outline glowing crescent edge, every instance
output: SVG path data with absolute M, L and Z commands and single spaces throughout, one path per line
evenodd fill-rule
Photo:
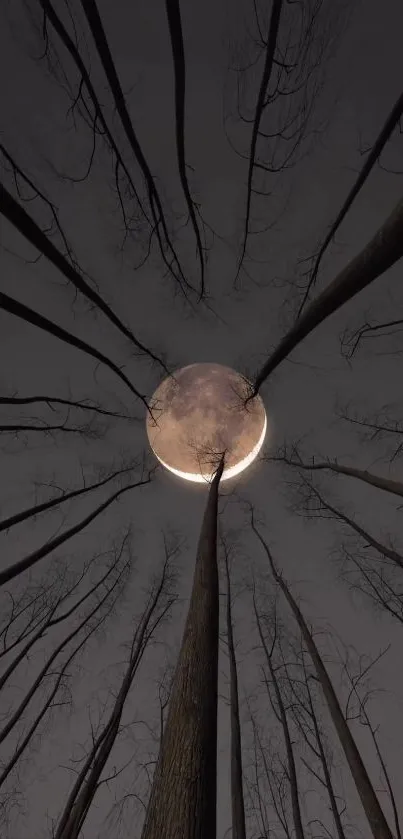
M 265 412 L 263 430 L 258 442 L 247 456 L 236 464 L 223 472 L 221 480 L 223 481 L 235 476 L 243 471 L 252 463 L 258 454 L 263 444 L 267 428 L 267 420 Z M 162 465 L 167 469 L 176 475 L 186 480 L 202 483 L 208 481 L 212 476 L 212 474 L 208 474 L 204 476 L 200 473 L 196 473 L 184 472 L 169 465 L 164 461 L 154 452 L 155 455 Z

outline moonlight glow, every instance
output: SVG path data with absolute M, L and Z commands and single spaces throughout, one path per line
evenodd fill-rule
M 180 369 L 163 381 L 154 394 L 150 406 L 155 418 L 147 417 L 147 432 L 151 447 L 162 465 L 180 477 L 194 482 L 204 482 L 211 477 L 217 464 L 217 455 L 226 450 L 226 459 L 222 481 L 238 475 L 251 464 L 258 454 L 263 444 L 267 428 L 267 420 L 262 400 L 259 395 L 245 406 L 245 399 L 249 393 L 249 385 L 244 378 L 230 368 L 216 364 L 194 364 Z

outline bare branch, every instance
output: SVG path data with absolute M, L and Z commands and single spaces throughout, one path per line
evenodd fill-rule
M 310 275 L 309 280 L 303 299 L 299 308 L 297 318 L 301 316 L 302 311 L 316 282 L 320 264 L 327 249 L 350 209 L 354 201 L 363 187 L 372 171 L 376 163 L 379 159 L 385 146 L 390 139 L 394 131 L 398 125 L 403 114 L 403 94 L 401 94 L 396 101 L 372 147 L 369 152 L 367 158 L 358 175 L 355 182 L 342 206 L 322 244 L 317 255 Z
M 255 379 L 253 395 L 258 393 L 263 383 L 280 363 L 284 360 L 299 343 L 327 318 L 386 271 L 403 256 L 403 199 L 396 206 L 389 217 L 365 247 L 309 306 L 297 322 L 284 337 L 258 373 Z
M 145 479 L 134 483 L 120 489 L 116 492 L 108 499 L 100 505 L 89 515 L 82 520 L 77 524 L 47 542 L 38 549 L 17 562 L 10 566 L 0 573 L 0 586 L 27 570 L 62 544 L 84 529 L 86 527 L 111 504 L 124 493 L 132 489 L 149 483 L 151 479 L 151 474 Z

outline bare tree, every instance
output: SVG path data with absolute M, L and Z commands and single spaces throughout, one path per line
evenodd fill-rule
M 388 560 L 400 569 L 403 569 L 403 556 L 397 551 L 393 547 L 383 544 L 366 529 L 340 509 L 329 503 L 325 498 L 322 492 L 310 481 L 302 476 L 301 482 L 303 511 L 306 516 L 332 518 L 347 526 L 356 534 L 357 534 L 364 543 L 377 551 L 379 556 Z
M 44 502 L 33 505 L 17 513 L 0 520 L 0 532 L 8 530 L 20 523 L 24 522 L 73 499 L 84 495 L 105 485 L 116 478 L 130 473 L 137 466 L 134 464 L 112 472 L 108 469 L 109 474 L 98 481 L 88 485 L 84 475 L 83 480 L 84 486 L 78 489 L 70 491 L 60 490 L 60 487 L 56 486 L 50 482 L 46 485 L 50 489 L 57 489 L 60 494 Z
M 313 300 L 295 324 L 283 338 L 255 377 L 253 393 L 250 398 L 258 393 L 263 383 L 276 368 L 292 351 L 299 343 L 327 318 L 386 271 L 403 256 L 403 201 L 400 200 L 392 212 L 365 247 L 338 275 L 317 298 Z
M 278 633 L 278 622 L 275 607 L 272 611 L 271 616 L 272 629 L 271 638 L 266 638 L 263 629 L 263 623 L 257 607 L 255 592 L 253 590 L 253 606 L 256 623 L 263 652 L 275 693 L 277 709 L 271 699 L 273 710 L 279 718 L 283 734 L 287 758 L 287 777 L 289 782 L 294 829 L 297 839 L 304 839 L 305 833 L 302 822 L 299 796 L 298 779 L 291 734 L 288 720 L 286 707 L 273 661 L 273 654 L 276 646 Z M 268 622 L 266 619 L 265 624 L 266 631 Z M 267 691 L 271 700 L 270 691 Z
M 214 839 L 216 830 L 217 700 L 219 591 L 216 549 L 218 486 L 224 467 L 223 456 L 210 486 L 207 505 L 200 534 L 192 594 L 184 634 L 173 683 L 169 709 L 141 839 L 156 839 L 163 833 L 166 839 L 175 839 L 179 834 L 185 839 L 194 839 L 208 836 Z
M 122 334 L 132 342 L 137 350 L 151 357 L 166 369 L 157 356 L 145 347 L 122 322 L 100 295 L 82 276 L 77 270 L 56 247 L 40 228 L 24 208 L 11 194 L 4 185 L 0 183 L 0 211 L 9 222 L 41 253 L 63 274 L 73 286 L 77 290 L 94 305 L 105 314 L 108 319 L 120 330 Z
M 104 354 L 89 344 L 29 307 L 8 295 L 0 291 L 0 308 L 7 312 L 36 327 L 52 335 L 63 342 L 80 350 L 98 361 L 107 367 L 128 387 L 132 394 L 142 402 L 149 411 L 147 402 L 145 398 L 132 384 L 127 376 L 120 370 L 119 366 L 112 361 Z
M 377 411 L 366 414 L 351 407 L 352 406 L 341 408 L 336 412 L 339 418 L 346 422 L 350 423 L 358 434 L 360 440 L 367 442 L 381 442 L 384 440 L 388 440 L 388 448 L 391 441 L 396 439 L 397 443 L 390 447 L 393 451 L 390 457 L 391 462 L 401 455 L 403 448 L 403 441 L 400 440 L 403 436 L 403 421 L 393 416 L 397 410 L 397 405 L 385 405 L 382 409 Z
M 328 248 L 360 192 L 380 158 L 385 147 L 400 123 L 403 115 L 403 94 L 400 94 L 393 106 L 372 146 L 366 151 L 366 159 L 359 173 L 341 208 L 319 248 L 317 255 L 313 257 L 313 265 L 310 271 L 307 285 L 298 313 L 299 318 L 303 309 L 316 282 L 321 262 Z
M 308 463 L 302 459 L 297 446 L 293 445 L 289 453 L 284 446 L 277 455 L 270 455 L 264 458 L 268 462 L 281 462 L 296 469 L 310 472 L 321 471 L 327 471 L 355 478 L 374 487 L 399 496 L 403 498 L 403 483 L 392 479 L 377 475 L 366 470 L 359 469 L 338 463 L 338 461 L 329 459 L 326 460 L 316 459 L 312 455 L 312 462 Z
M 393 814 L 395 832 L 397 839 L 401 839 L 401 831 L 399 814 L 390 774 L 379 741 L 379 725 L 375 726 L 371 719 L 369 707 L 372 698 L 377 691 L 368 683 L 368 675 L 372 669 L 387 652 L 389 647 L 382 651 L 376 658 L 370 659 L 366 656 L 358 656 L 351 646 L 349 648 L 337 638 L 337 648 L 340 659 L 343 665 L 343 671 L 346 676 L 349 689 L 345 712 L 346 719 L 356 719 L 368 732 L 376 753 L 382 777 L 386 786 L 386 792 L 389 798 Z
M 246 130 L 251 131 L 248 154 L 243 153 L 232 147 L 241 158 L 247 161 L 247 186 L 241 243 L 235 282 L 244 266 L 248 243 L 260 233 L 265 232 L 273 225 L 263 224 L 260 230 L 253 226 L 252 207 L 258 203 L 264 207 L 266 220 L 268 199 L 273 203 L 280 178 L 308 152 L 308 143 L 320 129 L 314 124 L 315 108 L 323 83 L 323 77 L 327 60 L 335 44 L 343 13 L 339 6 L 337 22 L 333 17 L 331 5 L 321 0 L 309 0 L 302 9 L 299 5 L 276 0 L 271 5 L 270 9 L 255 0 L 253 4 L 254 14 L 251 23 L 252 32 L 247 29 L 247 46 L 242 49 L 240 60 L 236 61 L 234 69 L 237 76 L 236 107 L 235 119 Z
M 238 674 L 234 636 L 232 609 L 232 599 L 230 569 L 230 549 L 225 538 L 221 536 L 220 541 L 223 550 L 226 584 L 226 624 L 230 674 L 230 705 L 231 727 L 231 795 L 232 817 L 232 839 L 246 839 L 245 807 L 244 802 L 242 756 L 242 745 L 239 700 L 238 679 Z
M 394 839 L 379 802 L 374 788 L 366 769 L 355 741 L 343 715 L 335 690 L 323 662 L 313 636 L 299 607 L 282 575 L 277 570 L 271 552 L 254 521 L 253 511 L 251 508 L 251 526 L 266 553 L 274 580 L 281 590 L 288 604 L 299 627 L 313 663 L 337 733 L 347 761 L 370 828 L 375 839 Z
M 8 741 L 9 736 L 17 727 L 19 734 L 15 748 L 8 749 L 8 755 L 2 762 L 0 778 L 0 787 L 11 780 L 11 773 L 18 768 L 21 759 L 40 731 L 53 708 L 63 705 L 70 705 L 72 700 L 69 685 L 72 664 L 94 634 L 100 631 L 114 611 L 121 597 L 129 577 L 132 561 L 126 534 L 107 571 L 88 592 L 63 614 L 57 615 L 57 609 L 75 590 L 74 584 L 65 593 L 65 597 L 56 597 L 56 605 L 49 604 L 49 614 L 42 625 L 41 632 L 34 633 L 33 644 L 55 625 L 62 623 L 78 610 L 78 621 L 56 645 L 18 703 L 11 706 L 0 734 L 0 742 Z M 30 644 L 26 646 L 11 666 L 13 671 L 28 653 Z M 88 606 L 83 610 L 79 609 L 83 605 Z M 7 803 L 7 790 L 4 795 Z M 10 674 L 6 671 L 5 678 Z
M 151 473 L 143 479 L 128 485 L 118 490 L 108 499 L 97 507 L 96 509 L 77 524 L 66 530 L 51 540 L 48 541 L 37 550 L 29 554 L 0 573 L 0 586 L 1 586 L 30 568 L 76 534 L 88 526 L 91 522 L 124 493 L 132 489 L 146 485 L 151 481 Z
M 146 605 L 141 616 L 137 622 L 131 643 L 128 664 L 108 720 L 94 739 L 92 746 L 86 757 L 67 800 L 62 814 L 54 831 L 55 839 L 77 839 L 98 789 L 104 781 L 101 777 L 119 734 L 125 704 L 144 654 L 156 631 L 169 613 L 175 601 L 173 585 L 174 579 L 172 564 L 177 552 L 176 547 L 170 547 L 164 538 L 165 557 L 160 574 L 151 585 Z
M 77 595 L 81 585 L 92 572 L 101 555 L 95 554 L 86 562 L 80 575 L 74 575 L 70 582 L 65 564 L 55 569 L 53 575 L 47 574 L 45 580 L 35 584 L 32 594 L 28 588 L 16 603 L 11 591 L 4 591 L 11 598 L 11 609 L 0 634 L 3 638 L 3 649 L 0 657 L 7 655 L 30 635 L 29 639 L 6 668 L 0 678 L 0 691 L 19 665 L 31 652 L 35 644 L 46 636 L 51 629 L 69 618 L 90 598 L 97 593 L 117 569 L 129 535 L 127 533 L 118 551 L 113 552 L 112 561 L 107 563 L 106 570 L 95 583 L 62 613 L 60 608 Z
M 194 289 L 187 279 L 181 265 L 170 235 L 160 196 L 145 156 L 134 130 L 103 26 L 97 7 L 95 3 L 83 3 L 83 9 L 88 21 L 101 62 L 128 142 L 145 183 L 148 207 L 141 198 L 123 156 L 120 152 L 112 131 L 107 121 L 87 68 L 81 54 L 76 39 L 70 35 L 60 16 L 56 12 L 50 0 L 40 0 L 43 16 L 42 24 L 39 28 L 45 48 L 42 57 L 46 57 L 52 66 L 49 33 L 49 26 L 55 33 L 72 60 L 74 66 L 78 72 L 79 81 L 76 92 L 70 94 L 72 115 L 78 109 L 85 123 L 89 124 L 93 139 L 93 147 L 86 178 L 91 168 L 95 152 L 97 137 L 101 135 L 114 159 L 115 182 L 117 195 L 125 229 L 125 236 L 138 233 L 141 228 L 140 220 L 145 221 L 149 232 L 149 238 L 145 258 L 149 255 L 152 240 L 155 234 L 163 262 L 185 296 Z M 133 202 L 140 213 L 140 218 L 133 226 L 135 215 L 130 207 Z M 121 187 L 120 174 L 124 174 L 126 190 Z M 73 29 L 79 21 L 73 19 Z M 128 196 L 129 208 L 124 207 Z
M 176 265 L 178 269 L 176 276 L 179 280 L 182 291 L 194 290 L 187 280 L 181 268 L 169 235 L 161 200 L 153 177 L 138 139 L 126 104 L 125 98 L 114 63 L 100 15 L 95 0 L 80 0 L 85 15 L 114 100 L 117 112 L 119 116 L 130 147 L 141 170 L 146 186 L 148 199 L 157 236 L 159 238 L 159 227 L 161 226 L 167 247 L 172 255 L 171 259 Z M 172 272 L 172 262 L 168 263 L 162 244 L 160 245 L 162 256 L 168 267 Z M 48 0 L 40 0 L 47 14 L 49 4 Z M 193 223 L 197 230 L 197 224 L 193 213 Z M 202 262 L 202 254 L 200 249 L 199 254 Z
M 175 103 L 177 156 L 180 179 L 196 241 L 201 273 L 199 300 L 205 296 L 205 268 L 202 242 L 194 205 L 190 192 L 186 169 L 185 144 L 185 92 L 186 70 L 181 18 L 179 0 L 165 0 L 173 58 L 175 77 Z
M 75 401 L 54 396 L 39 395 L 22 397 L 16 396 L 14 392 L 12 396 L 0 396 L 0 405 L 24 406 L 37 403 L 47 405 L 53 412 L 57 410 L 54 406 L 62 405 L 68 408 L 74 408 L 118 419 L 124 419 L 130 421 L 139 421 L 136 417 L 121 413 L 117 411 L 109 410 L 103 408 L 92 400 L 85 400 Z
M 338 839 L 346 839 L 342 818 L 338 801 L 341 797 L 336 793 L 332 776 L 332 759 L 327 738 L 321 727 L 317 711 L 315 707 L 315 676 L 307 669 L 306 654 L 301 642 L 296 657 L 296 663 L 298 667 L 298 679 L 290 675 L 290 668 L 284 663 L 284 673 L 292 696 L 291 714 L 296 726 L 309 750 L 315 763 L 319 764 L 318 768 L 314 768 L 310 762 L 301 755 L 301 761 L 310 773 L 326 791 L 328 798 Z M 316 818 L 310 822 L 321 822 Z M 345 803 L 342 812 L 346 809 Z

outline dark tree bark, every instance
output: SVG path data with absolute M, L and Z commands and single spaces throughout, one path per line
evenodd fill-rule
M 315 516 L 322 511 L 329 513 L 333 517 L 349 527 L 360 536 L 364 543 L 369 545 L 377 551 L 382 556 L 401 569 L 403 568 L 403 556 L 392 548 L 379 542 L 374 536 L 339 509 L 330 504 L 313 484 L 303 479 L 304 484 L 309 494 L 309 501 L 314 498 L 317 507 L 307 511 L 311 515 Z
M 256 526 L 251 511 L 251 525 L 268 557 L 270 569 L 288 604 L 300 629 L 305 643 L 315 668 L 318 680 L 322 688 L 325 699 L 348 764 L 374 839 L 394 839 L 385 817 L 353 736 L 344 717 L 340 704 L 331 681 L 312 635 L 299 607 L 282 575 L 277 571 L 270 549 Z
M 125 580 L 130 569 L 131 559 L 129 559 L 118 569 L 118 573 L 112 583 L 80 622 L 62 640 L 47 659 L 18 706 L 8 718 L 6 723 L 0 733 L 0 744 L 6 739 L 23 716 L 32 699 L 46 682 L 47 677 L 56 674 L 50 668 L 76 637 L 81 634 L 82 630 L 86 632 L 85 636 L 61 667 L 60 672 L 56 671 L 57 679 L 42 709 L 35 719 L 21 743 L 17 747 L 12 758 L 4 768 L 0 778 L 0 785 L 4 782 L 15 765 L 27 747 L 44 715 L 50 707 L 60 685 L 61 679 L 73 657 L 83 646 L 90 635 L 100 626 L 104 623 L 120 596 Z M 113 594 L 112 605 L 108 602 Z
M 323 241 L 316 256 L 305 293 L 298 312 L 299 317 L 309 297 L 310 292 L 315 285 L 321 262 L 326 251 L 359 193 L 364 185 L 380 157 L 386 145 L 399 123 L 403 114 L 403 94 L 401 94 L 394 104 L 380 132 L 368 154 L 367 158 L 358 175 L 355 182 Z
M 224 467 L 223 458 L 211 484 L 199 540 L 192 594 L 184 634 L 173 683 L 167 719 L 142 835 L 142 839 L 204 839 L 215 839 L 216 831 L 217 708 L 219 597 L 217 561 L 217 517 L 218 487 Z
M 254 384 L 253 395 L 258 393 L 263 383 L 276 368 L 292 351 L 296 346 L 327 318 L 386 271 L 403 256 L 403 200 L 400 200 L 390 215 L 362 251 L 355 257 L 308 307 L 288 333 L 284 337 L 256 376 Z
M 308 471 L 321 471 L 325 470 L 355 478 L 372 486 L 396 495 L 403 497 L 403 484 L 402 482 L 376 475 L 370 472 L 341 464 L 336 461 L 316 461 L 312 460 L 312 463 L 303 462 L 300 458 L 297 451 L 293 448 L 293 453 L 294 457 L 290 457 L 286 454 L 267 458 L 268 462 L 282 462 L 297 469 Z
M 324 736 L 321 730 L 312 694 L 310 683 L 313 677 L 308 671 L 304 659 L 304 650 L 302 644 L 299 654 L 304 679 L 298 679 L 297 684 L 290 676 L 286 663 L 284 668 L 293 699 L 292 715 L 296 725 L 308 747 L 319 762 L 323 773 L 323 777 L 301 756 L 302 761 L 308 770 L 326 789 L 338 839 L 346 839 L 332 779 L 332 763 L 325 754 Z
M 144 396 L 134 388 L 127 376 L 122 372 L 118 366 L 105 355 L 92 346 L 56 324 L 36 311 L 6 294 L 0 291 L 0 308 L 15 316 L 52 335 L 62 341 L 70 345 L 75 347 L 105 365 L 117 375 L 124 383 L 135 397 L 142 401 L 147 410 L 149 410 L 147 402 Z
M 0 182 L 0 212 L 36 249 L 48 259 L 73 286 L 77 290 L 108 318 L 131 343 L 142 353 L 148 356 L 166 369 L 159 358 L 135 337 L 131 330 L 127 328 L 111 308 L 103 299 L 86 281 L 80 273 L 66 258 L 40 228 L 35 221 Z
M 148 250 L 150 250 L 152 236 L 156 235 L 162 259 L 168 270 L 178 283 L 184 293 L 192 288 L 187 281 L 181 266 L 168 230 L 160 197 L 150 170 L 133 128 L 121 86 L 119 81 L 99 14 L 95 3 L 83 5 L 111 90 L 115 103 L 132 150 L 142 172 L 146 183 L 149 205 L 149 214 L 143 205 L 128 168 L 121 154 L 103 113 L 89 74 L 75 42 L 70 36 L 61 19 L 55 11 L 50 0 L 38 0 L 45 14 L 42 29 L 45 45 L 45 56 L 48 49 L 47 23 L 50 22 L 78 70 L 81 79 L 78 94 L 72 105 L 72 111 L 80 100 L 84 103 L 84 111 L 89 111 L 82 95 L 85 88 L 94 109 L 92 129 L 95 136 L 98 122 L 102 129 L 100 133 L 106 138 L 107 143 L 115 158 L 115 177 L 118 196 L 126 232 L 130 231 L 130 226 L 119 184 L 119 170 L 123 171 L 142 214 L 150 226 L 151 231 Z
M 100 488 L 111 481 L 116 477 L 132 471 L 130 467 L 113 472 L 106 478 L 97 482 L 76 490 L 72 490 L 50 500 L 30 507 L 20 512 L 6 518 L 0 521 L 0 532 L 7 530 L 29 518 L 34 517 L 54 507 L 62 504 L 79 496 Z
M 230 671 L 230 704 L 231 726 L 231 796 L 232 818 L 232 839 L 246 839 L 245 807 L 243 785 L 242 754 L 242 746 L 239 702 L 238 677 L 232 617 L 231 584 L 229 565 L 228 551 L 226 543 L 222 539 L 227 587 L 226 610 L 227 637 Z
M 277 43 L 283 0 L 274 0 L 272 6 L 269 28 L 265 45 L 265 61 L 258 96 L 253 124 L 252 136 L 250 144 L 248 174 L 247 183 L 247 192 L 244 227 L 243 234 L 241 252 L 238 264 L 236 278 L 238 277 L 245 256 L 249 232 L 251 210 L 252 192 L 252 185 L 259 131 L 260 124 L 265 106 L 265 102 L 267 95 L 267 91 L 273 67 L 274 57 Z
M 273 638 L 270 651 L 263 632 L 261 619 L 257 607 L 255 593 L 253 593 L 253 604 L 256 623 L 260 640 L 274 689 L 276 699 L 279 718 L 282 728 L 287 757 L 288 770 L 287 775 L 289 782 L 292 811 L 295 834 L 297 839 L 305 839 L 305 835 L 301 815 L 298 786 L 298 780 L 290 729 L 288 722 L 286 709 L 276 672 L 276 669 L 273 664 L 272 657 L 276 641 L 277 627 L 276 618 L 274 615 L 274 623 Z
M 146 606 L 138 623 L 132 639 L 129 661 L 115 702 L 108 719 L 100 734 L 96 737 L 72 788 L 57 827 L 54 831 L 54 839 L 78 839 L 87 815 L 100 785 L 102 773 L 110 756 L 119 733 L 125 704 L 144 654 L 154 634 L 175 601 L 175 597 L 172 590 L 172 572 L 169 565 L 177 551 L 169 551 L 165 544 L 165 558 L 158 582 L 152 587 Z
M 6 569 L 0 573 L 0 587 L 26 570 L 30 568 L 62 544 L 84 529 L 87 526 L 111 504 L 124 493 L 131 489 L 148 484 L 152 478 L 150 476 L 144 480 L 139 481 L 121 489 L 116 492 L 108 499 L 100 505 L 90 514 L 78 523 L 53 539 L 47 542 L 38 549 Z
M 191 195 L 186 170 L 185 143 L 185 92 L 186 70 L 182 26 L 179 0 L 165 0 L 166 9 L 169 27 L 175 75 L 175 106 L 176 128 L 176 141 L 178 166 L 182 188 L 184 193 L 189 214 L 196 240 L 201 273 L 201 282 L 199 300 L 203 299 L 205 292 L 205 266 L 201 236 Z

